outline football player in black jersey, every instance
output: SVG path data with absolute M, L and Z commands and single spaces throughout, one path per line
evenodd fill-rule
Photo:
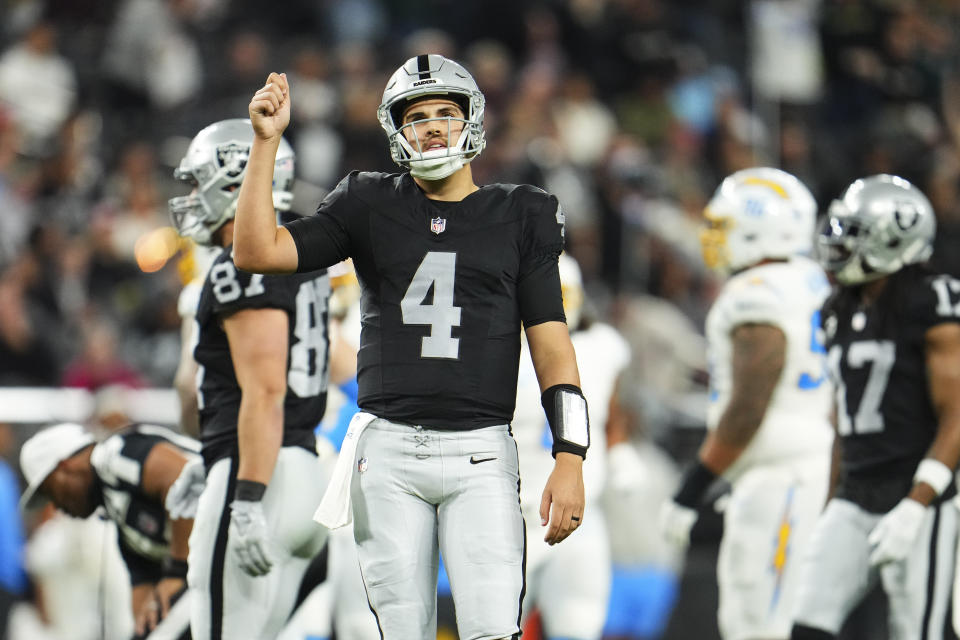
M 371 606 L 385 639 L 435 638 L 438 551 L 442 553 L 455 600 L 460 638 L 517 638 L 523 586 L 524 524 L 519 505 L 517 452 L 510 429 L 516 397 L 521 322 L 525 328 L 553 438 L 555 466 L 544 489 L 540 515 L 549 544 L 561 542 L 583 521 L 582 463 L 589 443 L 586 403 L 580 390 L 575 355 L 564 319 L 557 259 L 563 247 L 563 215 L 556 198 L 530 185 L 475 185 L 469 164 L 484 148 L 484 98 L 468 71 L 452 60 L 433 54 L 410 58 L 389 79 L 378 114 L 395 161 L 410 171 L 394 174 L 351 172 L 319 206 L 317 215 L 277 227 L 270 202 L 275 154 L 290 117 L 290 89 L 285 75 L 272 73 L 251 101 L 249 111 L 256 134 L 238 205 L 234 256 L 241 269 L 268 273 L 304 272 L 352 257 L 361 287 L 362 334 L 358 358 L 359 408 L 347 435 L 333 479 L 315 517 L 329 526 L 345 525 L 352 516 L 363 578 Z
M 191 467 L 200 462 L 199 443 L 160 426 L 137 424 L 128 426 L 99 443 L 79 424 L 65 423 L 48 427 L 35 434 L 23 444 L 20 454 L 21 469 L 28 484 L 21 499 L 21 508 L 32 508 L 45 498 L 70 516 L 85 518 L 101 507 L 117 527 L 120 552 L 130 575 L 133 611 L 137 626 L 137 638 L 190 638 L 188 598 L 181 598 L 186 589 L 188 541 L 192 526 L 197 496 L 182 490 Z
M 171 216 L 180 234 L 202 244 L 224 247 L 207 272 L 196 311 L 196 361 L 200 434 L 206 476 L 191 538 L 188 581 L 193 592 L 192 629 L 194 639 L 276 638 L 295 605 L 300 583 L 310 561 L 322 548 L 327 531 L 309 519 L 310 512 L 323 493 L 314 430 L 324 411 L 328 378 L 327 304 L 331 285 L 326 270 L 312 270 L 287 277 L 247 273 L 236 268 L 231 248 L 238 187 L 247 168 L 253 130 L 248 120 L 232 119 L 211 124 L 194 137 L 174 176 L 194 186 L 191 194 L 170 200 Z M 268 197 L 272 217 L 291 206 L 294 163 L 292 148 L 283 140 L 271 169 L 275 178 Z
M 835 385 L 835 412 L 838 449 L 838 484 L 818 522 L 802 568 L 804 578 L 792 635 L 793 640 L 820 640 L 835 637 L 850 612 L 879 580 L 886 593 L 890 606 L 889 626 L 892 639 L 951 638 L 948 615 L 957 532 L 957 511 L 949 498 L 955 495 L 954 471 L 960 456 L 960 280 L 930 271 L 925 263 L 932 251 L 936 219 L 929 200 L 913 185 L 897 176 L 877 175 L 854 181 L 831 206 L 818 238 L 819 259 L 836 284 L 821 313 L 831 379 Z

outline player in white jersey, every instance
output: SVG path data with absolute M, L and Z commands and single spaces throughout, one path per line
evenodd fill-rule
M 673 500 L 665 505 L 660 522 L 667 537 L 685 546 L 707 488 L 720 475 L 732 483 L 732 492 L 724 517 L 724 531 L 718 559 L 719 627 L 724 640 L 788 639 L 799 555 L 826 500 L 833 433 L 829 420 L 831 397 L 825 375 L 825 356 L 819 331 L 819 310 L 830 288 L 821 267 L 803 255 L 812 248 L 817 204 L 807 188 L 791 175 L 773 168 L 751 168 L 726 177 L 705 210 L 707 226 L 701 236 L 706 264 L 722 273 L 732 273 L 709 312 L 706 326 L 711 383 L 707 436 Z
M 512 428 L 518 449 L 521 477 L 521 504 L 527 528 L 526 595 L 524 602 L 524 618 L 535 608 L 539 610 L 545 637 L 554 640 L 561 638 L 586 640 L 600 638 L 606 616 L 611 577 L 609 540 L 599 500 L 604 486 L 606 442 L 604 428 L 619 376 L 631 359 L 630 346 L 615 328 L 605 323 L 583 321 L 583 293 L 580 269 L 572 257 L 561 253 L 559 264 L 565 314 L 576 354 L 591 424 L 591 450 L 583 465 L 586 510 L 590 515 L 574 536 L 563 545 L 550 546 L 544 540 L 544 530 L 540 514 L 542 494 L 540 490 L 553 469 L 552 440 L 540 400 L 539 384 L 529 358 L 521 357 L 516 408 Z

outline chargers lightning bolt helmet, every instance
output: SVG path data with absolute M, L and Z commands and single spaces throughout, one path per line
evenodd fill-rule
M 701 231 L 700 238 L 704 261 L 707 266 L 722 273 L 737 271 L 766 259 L 782 259 L 811 252 L 815 231 L 817 207 L 815 200 L 809 189 L 793 175 L 775 168 L 753 167 L 730 174 L 719 186 L 703 212 L 707 227 Z
M 387 135 L 393 160 L 402 167 L 408 168 L 413 176 L 428 180 L 439 180 L 452 174 L 477 157 L 486 145 L 483 124 L 485 100 L 471 74 L 457 62 L 436 54 L 412 57 L 395 71 L 387 83 L 378 112 L 378 118 Z M 460 105 L 465 118 L 440 117 L 447 132 L 447 148 L 424 151 L 415 133 L 409 137 L 415 142 L 409 142 L 404 129 L 414 130 L 414 122 L 403 124 L 402 119 L 404 109 L 414 100 L 435 96 L 451 100 Z M 462 123 L 462 132 L 456 141 L 450 135 L 455 123 Z
M 833 201 L 818 235 L 818 258 L 824 269 L 832 274 L 843 285 L 852 285 L 876 279 L 895 272 L 907 265 L 926 261 L 932 253 L 936 227 L 935 213 L 929 200 L 919 189 L 903 178 L 885 173 L 859 179 L 850 184 L 839 199 Z
M 190 237 L 200 245 L 211 245 L 215 232 L 235 215 L 239 187 L 244 177 L 254 133 L 249 119 L 227 119 L 212 124 L 201 130 L 192 140 L 185 155 L 174 172 L 174 178 L 191 184 L 195 189 L 188 195 L 170 198 L 168 208 L 174 225 L 181 236 Z M 281 139 L 274 168 L 273 185 L 274 207 L 279 211 L 288 211 L 293 201 L 292 189 L 294 178 L 294 151 L 286 139 Z

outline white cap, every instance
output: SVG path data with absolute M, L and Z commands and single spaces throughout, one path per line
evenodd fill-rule
M 21 510 L 36 506 L 35 495 L 38 488 L 56 468 L 60 462 L 69 458 L 81 450 L 95 442 L 94 438 L 82 425 L 74 423 L 62 423 L 41 430 L 31 437 L 22 445 L 20 453 L 20 467 L 28 485 L 21 497 L 20 504 Z

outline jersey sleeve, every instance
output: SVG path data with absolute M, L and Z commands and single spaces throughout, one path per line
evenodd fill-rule
M 519 301 L 522 321 L 526 327 L 550 321 L 565 321 L 559 275 L 558 258 L 563 248 L 564 236 L 564 216 L 557 198 L 540 190 L 531 195 L 531 204 L 524 218 L 522 228 L 520 270 L 518 284 Z
M 125 431 L 111 436 L 95 446 L 91 454 L 91 463 L 98 478 L 105 483 L 112 486 L 123 484 L 133 487 L 141 487 L 143 466 L 151 450 L 161 439 L 131 431 Z
M 350 257 L 352 248 L 350 231 L 351 213 L 356 207 L 357 201 L 351 194 L 358 172 L 352 172 L 341 181 L 320 203 L 315 216 L 303 218 L 290 222 L 285 225 L 293 238 L 298 252 L 298 272 L 307 272 L 331 266 Z
M 784 295 L 765 278 L 757 276 L 733 283 L 724 293 L 724 298 L 721 302 L 727 326 L 731 328 L 745 324 L 770 324 L 784 329 L 784 310 L 788 302 Z
M 919 285 L 905 288 L 905 298 L 903 305 L 907 327 L 911 335 L 921 340 L 927 330 L 937 325 L 948 322 L 960 322 L 960 287 L 957 286 L 960 282 L 946 275 L 933 275 L 922 278 Z

